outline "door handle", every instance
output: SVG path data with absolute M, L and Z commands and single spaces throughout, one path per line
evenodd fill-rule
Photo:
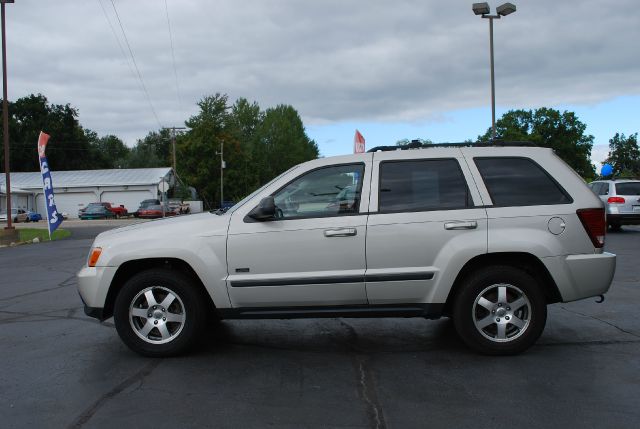
M 353 236 L 357 235 L 357 229 L 355 228 L 344 228 L 340 229 L 324 230 L 324 236 L 327 237 L 342 237 Z
M 475 221 L 465 221 L 459 222 L 455 221 L 457 222 L 446 222 L 443 227 L 447 230 L 455 230 L 476 229 L 477 227 L 477 222 Z

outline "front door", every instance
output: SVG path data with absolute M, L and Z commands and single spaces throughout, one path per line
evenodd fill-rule
M 277 219 L 258 222 L 246 216 L 246 209 L 233 212 L 228 237 L 228 271 L 227 286 L 233 307 L 256 307 L 329 306 L 367 304 L 364 277 L 366 267 L 365 254 L 365 243 L 369 190 L 371 158 L 364 162 L 327 166 L 304 172 L 274 193 Z M 256 200 L 249 208 L 258 205 Z

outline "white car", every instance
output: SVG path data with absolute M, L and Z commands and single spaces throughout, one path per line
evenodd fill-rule
M 146 356 L 167 356 L 184 352 L 194 344 L 211 315 L 222 319 L 255 318 L 347 317 L 452 317 L 460 337 L 472 348 L 485 354 L 514 354 L 533 345 L 545 327 L 548 304 L 571 301 L 603 294 L 609 289 L 615 270 L 616 256 L 603 251 L 606 226 L 603 202 L 588 189 L 580 177 L 548 148 L 448 146 L 409 150 L 394 150 L 318 159 L 293 167 L 225 212 L 206 213 L 128 226 L 97 235 L 85 266 L 78 274 L 78 286 L 87 314 L 102 320 L 112 316 L 121 339 L 133 350 Z

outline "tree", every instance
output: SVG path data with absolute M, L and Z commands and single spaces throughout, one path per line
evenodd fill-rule
M 512 110 L 504 114 L 496 123 L 496 139 L 507 141 L 529 141 L 539 146 L 551 148 L 580 175 L 585 178 L 593 178 L 595 174 L 595 168 L 590 161 L 590 157 L 594 136 L 585 134 L 586 125 L 580 121 L 574 113 L 566 111 L 561 112 L 557 110 L 543 107 L 535 110 Z M 478 137 L 478 141 L 487 142 L 491 141 L 491 128 L 483 135 Z
M 178 166 L 179 174 L 186 184 L 195 187 L 206 202 L 213 206 L 217 206 L 220 200 L 220 150 L 224 145 L 224 158 L 226 166 L 224 170 L 224 200 L 238 200 L 282 172 L 297 164 L 318 157 L 318 148 L 306 134 L 301 120 L 296 110 L 290 106 L 281 105 L 262 112 L 257 103 L 240 98 L 230 107 L 227 95 L 218 94 L 206 96 L 198 104 L 200 112 L 185 123 L 189 130 L 178 139 Z
M 171 131 L 167 129 L 162 129 L 157 132 L 153 131 L 149 132 L 143 139 L 138 139 L 135 146 L 130 149 L 130 153 L 124 164 L 128 168 L 145 168 L 164 167 L 172 165 L 172 138 Z
M 126 168 L 130 153 L 130 149 L 125 145 L 123 141 L 114 135 L 109 135 L 100 137 L 94 132 L 90 130 L 85 130 L 85 134 L 89 140 L 90 148 L 90 157 L 95 160 L 92 169 L 103 169 Z
M 231 152 L 231 145 L 233 136 L 230 130 L 231 123 L 227 105 L 228 99 L 227 95 L 216 94 L 212 96 L 207 96 L 197 103 L 201 111 L 185 122 L 189 130 L 179 139 L 177 148 L 178 152 L 178 169 L 183 180 L 188 184 L 195 187 L 208 205 L 212 205 L 220 200 L 220 166 L 218 153 L 223 145 L 227 155 Z
M 265 183 L 295 165 L 318 157 L 319 153 L 316 143 L 306 135 L 302 121 L 296 110 L 290 105 L 280 105 L 274 108 L 270 108 L 266 110 L 261 124 L 257 131 L 258 135 L 257 159 L 260 175 L 260 184 Z
M 616 175 L 628 177 L 640 176 L 640 149 L 638 145 L 638 133 L 632 134 L 627 137 L 622 133 L 616 133 L 613 138 L 609 140 L 609 146 L 610 150 L 607 159 L 605 163 L 611 164 Z
M 400 140 L 396 141 L 396 146 L 405 147 L 403 146 L 408 146 L 412 144 L 414 144 L 414 142 L 418 143 L 421 145 L 430 145 L 434 142 L 428 139 L 424 139 L 420 138 L 411 140 L 405 138 Z
M 47 99 L 43 94 L 30 95 L 9 103 L 9 125 L 11 153 L 11 171 L 39 171 L 39 166 L 36 149 L 39 132 L 43 131 L 51 136 L 47 149 L 47 155 L 51 168 L 55 170 L 68 170 L 96 168 L 96 163 L 100 163 L 98 154 L 90 145 L 91 132 L 84 130 L 77 120 L 78 115 L 77 110 L 69 105 L 55 105 L 49 104 Z M 4 153 L 0 150 L 0 161 L 4 166 Z

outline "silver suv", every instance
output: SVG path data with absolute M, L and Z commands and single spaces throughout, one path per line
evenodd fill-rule
M 169 356 L 189 350 L 210 319 L 282 319 L 310 317 L 452 317 L 459 336 L 471 348 L 485 354 L 514 354 L 529 348 L 542 333 L 546 321 L 548 304 L 571 301 L 604 294 L 613 280 L 616 256 L 603 251 L 606 226 L 604 206 L 577 174 L 549 149 L 530 147 L 447 146 L 420 149 L 383 151 L 319 159 L 295 166 L 224 212 L 220 211 L 132 225 L 102 233 L 95 239 L 85 267 L 78 273 L 79 289 L 87 314 L 102 320 L 112 316 L 121 339 L 133 350 L 146 356 Z
M 622 225 L 640 225 L 640 180 L 631 180 L 621 179 L 619 180 L 604 180 L 591 182 L 588 186 L 605 203 L 607 224 L 612 230 L 616 231 L 620 230 Z

